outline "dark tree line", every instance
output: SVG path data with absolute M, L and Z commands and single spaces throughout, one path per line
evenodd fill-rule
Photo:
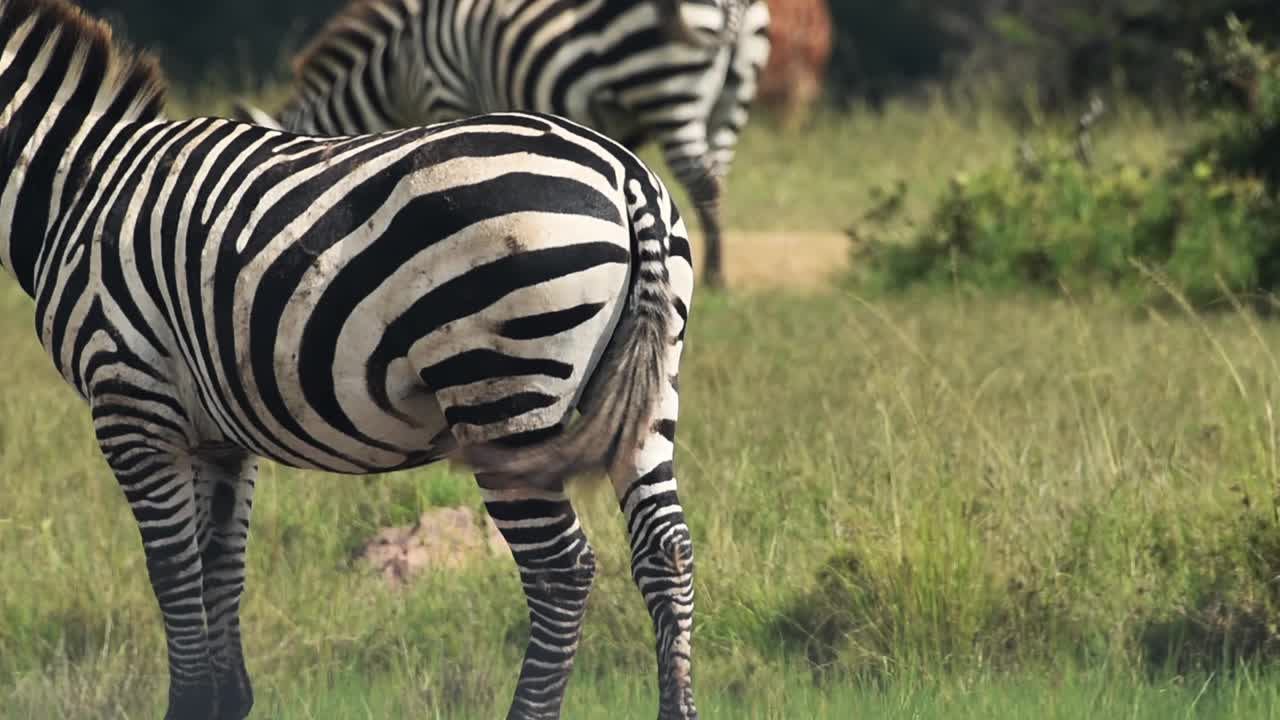
M 1018 88 L 1032 82 L 1049 102 L 1074 100 L 1097 88 L 1121 83 L 1129 92 L 1171 93 L 1181 86 L 1175 50 L 1200 46 L 1206 27 L 1220 27 L 1226 15 L 1233 12 L 1254 25 L 1254 36 L 1265 40 L 1280 36 L 1280 0 L 893 0 L 829 0 L 838 38 L 828 80 L 834 97 L 880 99 L 929 84 L 973 77 L 992 78 Z M 185 2 L 181 0 L 79 0 L 88 10 L 108 16 L 134 42 L 160 51 L 170 75 L 178 82 L 200 82 L 215 76 L 238 83 L 248 76 L 281 71 L 287 57 L 344 4 L 344 0 L 228 0 Z
M 199 83 L 213 78 L 234 83 L 244 82 L 246 75 L 279 71 L 292 53 L 296 52 L 324 22 L 346 4 L 346 0 L 74 0 L 87 10 L 106 19 L 131 42 L 157 52 L 164 62 L 166 73 L 177 83 Z
M 897 0 L 830 0 L 838 37 L 829 80 L 836 97 L 863 97 L 874 101 L 930 83 L 977 78 L 994 80 L 1016 88 L 1034 85 L 1049 104 L 1077 100 L 1100 88 L 1114 88 L 1137 94 L 1172 95 L 1184 87 L 1176 51 L 1201 49 L 1206 28 L 1221 28 L 1230 13 L 1252 24 L 1255 37 L 1266 41 L 1280 36 L 1280 3 L 1275 0 Z

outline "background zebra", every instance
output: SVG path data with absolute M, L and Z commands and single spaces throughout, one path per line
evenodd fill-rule
M 549 3 L 538 0 L 357 0 L 327 26 L 294 63 L 295 83 L 290 99 L 274 118 L 245 104 L 235 111 L 243 119 L 318 134 L 352 134 L 459 118 L 487 111 L 520 110 L 554 113 L 594 127 L 633 149 L 649 141 L 658 142 L 672 171 L 689 192 L 697 208 L 705 242 L 704 281 L 711 285 L 722 285 L 720 197 L 733 152 L 769 52 L 769 12 L 764 0 L 577 0 Z
M 99 444 L 138 521 L 152 584 L 163 616 L 171 670 L 168 718 L 243 718 L 253 705 L 238 622 L 257 458 L 343 473 L 382 472 L 431 462 L 461 450 L 477 468 L 487 507 L 514 553 L 528 601 L 533 626 L 510 717 L 557 717 L 595 568 L 592 550 L 563 491 L 569 473 L 607 465 L 630 529 L 635 578 L 656 623 L 662 718 L 696 718 L 691 686 L 692 550 L 671 467 L 677 407 L 676 376 L 693 283 L 686 230 L 662 183 L 628 151 L 597 133 L 550 116 L 486 115 L 442 126 L 339 139 L 302 137 L 222 119 L 165 120 L 160 76 L 152 60 L 116 49 L 107 28 L 60 0 L 0 0 L 0 261 L 35 301 L 37 333 L 61 374 L 89 403 Z M 577 406 L 583 419 L 563 430 L 562 422 Z

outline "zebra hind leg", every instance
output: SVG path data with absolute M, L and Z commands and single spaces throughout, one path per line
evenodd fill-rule
M 251 682 L 244 662 L 239 617 L 241 599 L 245 583 L 246 552 L 257 467 L 256 462 L 243 451 L 223 446 L 201 448 L 198 453 L 197 481 L 200 492 L 207 498 L 207 512 L 200 536 L 202 565 L 204 575 L 203 598 L 219 714 L 219 720 L 242 720 L 248 716 L 254 701 Z
M 478 475 L 487 511 L 508 544 L 518 567 L 529 610 L 530 635 L 513 702 L 507 717 L 511 720 L 541 720 L 559 717 L 562 702 L 578 646 L 588 597 L 595 574 L 594 553 L 563 488 L 537 489 L 512 478 Z
M 220 720 L 202 602 L 203 571 L 197 536 L 199 523 L 194 471 L 190 457 L 170 439 L 156 437 L 111 409 L 95 413 L 95 424 L 100 447 L 121 486 L 140 529 L 149 577 L 162 615 L 168 654 L 170 684 L 166 720 Z
M 721 288 L 725 286 L 723 263 L 721 214 L 720 209 L 723 182 L 713 168 L 703 131 L 696 143 L 682 142 L 664 145 L 668 163 L 679 181 L 685 187 L 694 203 L 698 216 L 704 244 L 703 282 L 710 287 Z M 692 147 L 697 149 L 697 154 L 685 155 Z
M 659 720 L 693 720 L 698 717 L 692 687 L 692 629 L 694 609 L 693 585 L 694 569 L 692 538 L 678 496 L 673 462 L 678 400 L 677 384 L 674 376 L 664 386 L 659 413 L 644 441 L 622 473 L 611 478 L 625 519 L 632 552 L 632 574 L 655 626 L 659 689 Z M 669 369 L 677 367 L 682 343 L 670 347 Z

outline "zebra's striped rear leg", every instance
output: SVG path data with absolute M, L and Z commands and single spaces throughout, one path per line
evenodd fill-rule
M 660 701 L 659 720 L 691 720 L 697 717 L 692 686 L 692 652 L 691 638 L 694 606 L 693 589 L 694 560 L 691 536 L 677 494 L 670 460 L 663 460 L 653 465 L 626 486 L 621 499 L 632 549 L 632 572 L 655 626 Z
M 512 720 L 541 720 L 558 718 L 579 641 L 587 600 L 595 573 L 595 556 L 564 491 L 533 489 L 513 480 L 478 476 L 488 512 L 510 547 L 519 570 L 530 613 L 530 636 L 515 694 L 508 716 Z
M 710 156 L 705 127 L 701 127 L 692 142 L 682 136 L 664 142 L 664 152 L 672 171 L 694 201 L 698 216 L 704 244 L 703 282 L 714 288 L 724 288 L 724 278 L 720 205 L 722 190 L 722 180 L 717 174 Z
M 166 720 L 219 720 L 216 692 L 205 625 L 203 598 L 203 571 L 198 539 L 199 512 L 195 487 L 195 472 L 190 457 L 178 449 L 171 440 L 155 437 L 123 417 L 127 409 L 95 406 L 95 425 L 101 449 L 120 484 L 140 529 L 149 578 L 162 615 L 168 652 L 170 683 Z
M 694 200 L 704 240 L 704 257 L 703 282 L 711 288 L 722 289 L 725 285 L 723 262 L 723 237 L 720 212 L 721 180 L 708 172 L 704 177 L 688 185 Z
M 253 458 L 242 451 L 225 448 L 206 448 L 198 453 L 197 468 L 198 495 L 207 498 L 207 511 L 203 512 L 200 536 L 203 577 L 203 601 L 207 622 L 211 660 L 218 700 L 219 720 L 240 720 L 247 717 L 253 705 L 253 694 L 243 655 L 239 617 L 240 605 L 245 581 L 246 551 L 257 466 Z
M 678 495 L 673 463 L 676 420 L 678 413 L 678 392 L 674 376 L 664 387 L 661 407 L 649 433 L 625 472 L 612 479 L 625 519 L 632 552 L 632 574 L 655 626 L 659 689 L 659 720 L 692 720 L 698 717 L 692 687 L 692 651 L 691 638 L 694 608 L 693 585 L 693 544 Z M 668 350 L 673 355 L 667 367 L 677 367 L 682 343 L 678 342 Z

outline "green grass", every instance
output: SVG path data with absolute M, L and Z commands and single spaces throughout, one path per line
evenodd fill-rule
M 1274 569 L 1280 561 L 1271 506 L 1279 462 L 1274 413 L 1280 328 L 1245 315 L 1135 315 L 1114 305 L 922 295 L 873 305 L 837 293 L 805 297 L 702 294 L 697 300 L 684 368 L 679 473 L 698 552 L 697 680 L 708 717 L 1028 717 L 1269 717 L 1280 693 L 1266 659 L 1273 655 Z M 507 564 L 433 576 L 400 594 L 349 561 L 354 546 L 380 525 L 404 522 L 430 503 L 480 502 L 470 482 L 437 468 L 371 479 L 331 477 L 266 467 L 258 490 L 246 609 L 247 649 L 266 717 L 493 716 L 511 693 L 526 623 L 518 583 Z M 8 346 L 9 389 L 0 395 L 0 687 L 7 718 L 150 717 L 163 694 L 163 645 L 133 522 L 91 441 L 86 411 L 54 375 L 30 334 L 29 302 L 10 286 L 0 296 L 0 335 Z M 652 716 L 653 664 L 648 618 L 628 576 L 626 543 L 611 496 L 585 488 L 577 499 L 602 565 L 568 706 L 571 717 Z

